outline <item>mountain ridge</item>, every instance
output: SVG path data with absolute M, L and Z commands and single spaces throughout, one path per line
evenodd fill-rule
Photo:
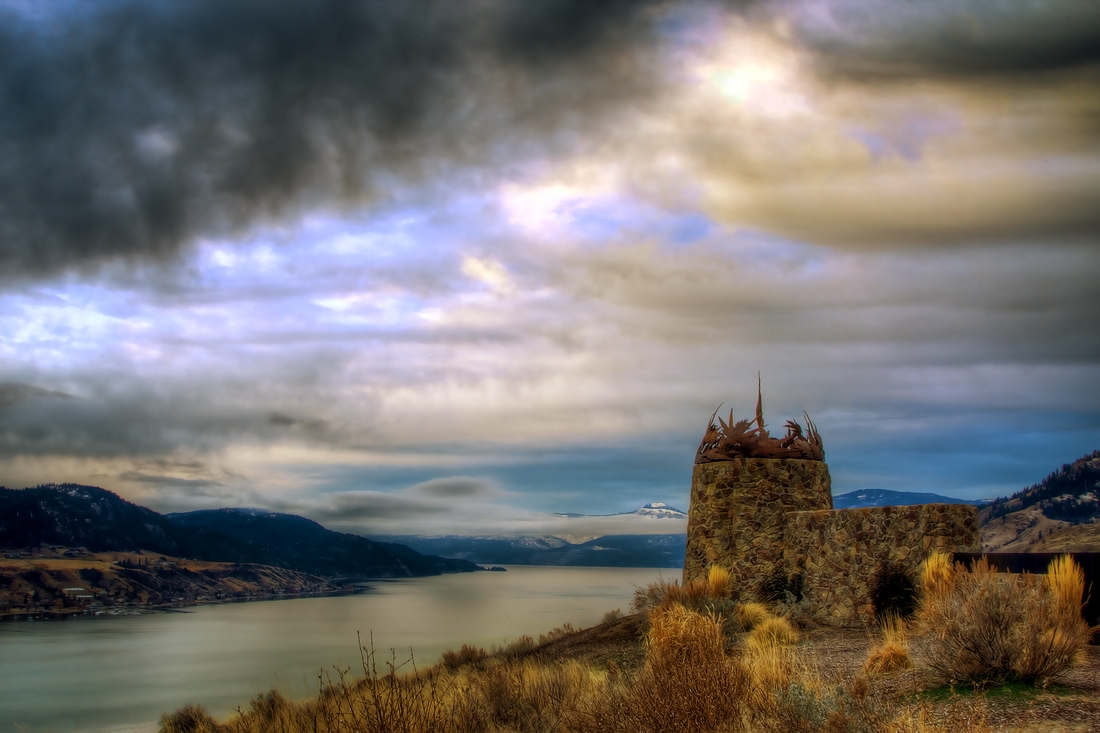
M 640 535 L 605 535 L 583 542 L 573 543 L 556 536 L 481 536 L 437 535 L 433 536 L 397 535 L 386 538 L 408 545 L 419 551 L 467 559 L 481 564 L 512 565 L 555 565 L 597 567 L 643 567 L 682 568 L 686 546 L 686 533 Z
M 17 548 L 45 544 L 84 547 L 94 552 L 146 550 L 167 555 L 217 562 L 256 563 L 322 576 L 405 577 L 478 570 L 476 565 L 466 561 L 421 555 L 407 547 L 331 531 L 308 518 L 271 512 L 263 514 L 233 509 L 204 510 L 167 516 L 128 501 L 102 488 L 75 484 L 49 484 L 18 490 L 0 487 L 0 546 Z
M 858 508 L 888 506 L 905 506 L 934 503 L 959 504 L 978 506 L 984 506 L 989 504 L 991 500 L 967 500 L 944 496 L 928 492 L 913 492 L 878 489 L 867 489 L 848 492 L 833 496 L 834 509 Z

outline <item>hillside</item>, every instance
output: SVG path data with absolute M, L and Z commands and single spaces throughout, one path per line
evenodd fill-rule
M 152 608 L 213 602 L 330 593 L 352 589 L 338 587 L 318 576 L 264 565 L 205 562 L 150 553 L 89 552 L 83 548 L 44 546 L 33 551 L 8 553 L 0 559 L 0 615 L 131 614 L 145 612 Z
M 243 546 L 250 556 L 266 558 L 268 564 L 324 575 L 378 575 L 381 568 L 393 576 L 417 576 L 478 570 L 477 566 L 469 561 L 422 554 L 402 544 L 373 541 L 357 535 L 334 532 L 313 521 L 296 515 L 236 509 L 218 509 L 166 515 L 166 519 L 178 528 L 211 536 L 230 536 Z
M 1100 451 L 1096 451 L 1069 464 L 1065 464 L 1038 483 L 1028 487 L 1006 498 L 998 498 L 981 514 L 984 523 L 1013 512 L 1035 507 L 1048 519 L 1076 524 L 1093 521 L 1100 518 Z
M 1100 518 L 1100 451 L 1095 451 L 1052 473 L 1041 481 L 1010 496 L 999 498 L 979 513 L 983 551 L 1017 552 L 1040 551 L 1100 551 L 1100 532 L 1091 529 Z
M 254 513 L 242 510 L 224 509 L 165 516 L 125 500 L 101 488 L 64 483 L 19 490 L 0 488 L 0 548 L 23 548 L 46 544 L 86 548 L 93 552 L 145 551 L 203 561 L 263 564 L 321 576 L 404 577 L 477 570 L 477 566 L 470 562 L 422 555 L 408 547 L 372 541 L 362 537 L 330 531 L 315 522 L 295 515 Z

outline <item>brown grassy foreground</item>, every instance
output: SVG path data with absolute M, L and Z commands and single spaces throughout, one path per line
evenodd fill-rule
M 899 620 L 886 628 L 887 633 L 793 628 L 787 620 L 729 601 L 728 581 L 718 572 L 704 582 L 641 589 L 633 616 L 610 614 L 600 626 L 585 630 L 557 629 L 536 641 L 525 637 L 512 646 L 492 653 L 468 647 L 446 654 L 442 663 L 424 671 L 382 660 L 366 649 L 360 676 L 338 673 L 324 681 L 315 699 L 292 703 L 273 691 L 254 700 L 250 708 L 219 724 L 200 707 L 186 707 L 161 719 L 162 733 L 231 733 L 504 732 L 613 733 L 735 731 L 907 732 L 958 731 L 1100 731 L 1100 662 L 1095 647 L 1069 655 L 1057 679 L 1064 687 L 997 688 L 978 693 L 942 688 L 943 672 L 909 660 L 909 631 Z M 940 611 L 949 607 L 946 599 L 966 582 L 950 564 L 939 563 L 925 579 L 925 586 L 939 587 Z M 1048 610 L 1074 597 L 1071 571 L 1036 596 L 1054 599 Z

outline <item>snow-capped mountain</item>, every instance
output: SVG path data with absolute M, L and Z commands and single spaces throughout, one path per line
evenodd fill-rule
M 615 514 L 594 515 L 575 513 L 558 513 L 554 516 L 569 518 L 596 517 L 608 517 L 613 516 L 636 515 L 661 519 L 667 518 L 680 519 L 687 519 L 687 513 L 661 502 L 651 502 L 633 511 L 613 513 Z
M 687 519 L 687 513 L 661 502 L 651 502 L 630 513 L 650 517 L 659 518 L 666 518 Z

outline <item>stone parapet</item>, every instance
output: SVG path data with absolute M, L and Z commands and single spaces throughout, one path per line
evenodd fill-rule
M 866 508 L 835 511 L 796 511 L 785 515 L 783 562 L 785 566 L 802 574 L 805 612 L 817 622 L 835 626 L 870 623 L 874 616 L 870 593 L 870 582 L 877 568 L 885 562 L 895 563 L 915 577 L 921 562 L 933 552 L 976 552 L 980 550 L 977 508 L 972 506 L 948 504 L 929 504 L 915 506 Z
M 736 595 L 742 600 L 752 599 L 759 589 L 760 582 L 781 567 L 788 550 L 785 534 L 788 512 L 804 510 L 828 510 L 832 508 L 831 484 L 827 465 L 821 461 L 801 459 L 742 458 L 734 460 L 698 464 L 694 465 L 687 532 L 687 546 L 683 577 L 687 581 L 704 576 L 711 565 L 720 565 L 730 570 Z

